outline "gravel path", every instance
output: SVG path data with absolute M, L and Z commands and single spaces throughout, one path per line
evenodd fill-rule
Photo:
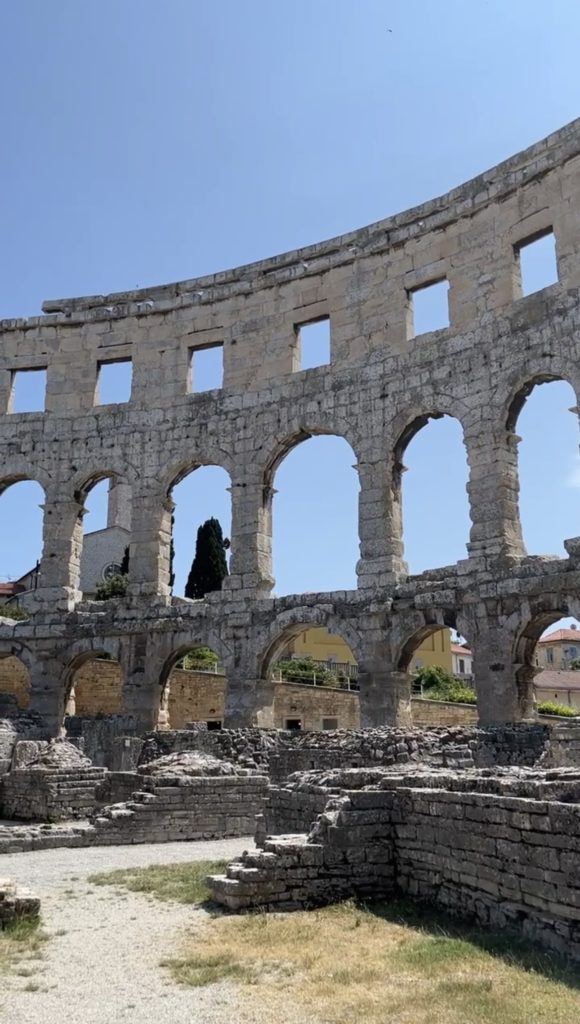
M 270 1018 L 242 1013 L 236 1003 L 236 988 L 228 983 L 197 989 L 178 986 L 159 962 L 177 954 L 185 932 L 204 926 L 207 912 L 177 904 L 161 902 L 141 894 L 90 885 L 86 877 L 100 871 L 153 864 L 212 859 L 229 859 L 254 844 L 248 839 L 81 849 L 64 849 L 8 855 L 0 858 L 0 874 L 29 886 L 41 898 L 44 927 L 50 937 L 38 971 L 31 979 L 15 975 L 3 976 L 0 997 L 0 1021 L 18 1024 L 163 1024 L 258 1024 Z

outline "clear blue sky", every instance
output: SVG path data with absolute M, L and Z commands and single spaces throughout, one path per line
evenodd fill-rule
M 344 232 L 440 194 L 565 124 L 579 114 L 578 50 L 580 6 L 576 0 L 437 0 L 291 0 L 215 0 L 211 5 L 189 0 L 102 0 L 92 4 L 69 0 L 21 0 L 1 6 L 0 108 L 3 144 L 0 197 L 0 316 L 36 315 L 44 298 L 112 291 L 186 278 L 253 260 Z M 352 586 L 357 555 L 356 522 L 357 478 L 347 444 L 322 437 L 300 447 L 282 464 L 275 482 L 275 572 L 278 593 Z M 577 422 L 566 410 L 575 403 L 562 384 L 537 389 L 521 417 L 522 509 L 530 552 L 562 553 L 561 539 L 578 534 L 580 473 Z M 407 452 L 404 481 L 406 554 L 413 572 L 464 558 L 468 528 L 464 453 L 455 423 L 443 419 L 417 435 Z M 183 483 L 178 494 L 178 593 L 187 574 L 198 522 L 215 513 L 229 530 L 224 474 L 204 469 Z M 0 498 L 0 579 L 19 575 L 38 555 L 38 510 L 34 512 L 30 485 L 21 484 Z M 444 506 L 445 517 L 433 517 L 433 509 Z

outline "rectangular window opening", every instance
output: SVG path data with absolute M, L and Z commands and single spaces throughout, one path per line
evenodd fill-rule
M 223 388 L 223 342 L 205 347 L 190 349 L 188 388 L 188 393 L 199 393 Z
M 45 407 L 47 368 L 12 371 L 12 378 L 10 408 L 10 413 L 33 412 L 43 412 Z
M 449 282 L 445 279 L 430 283 L 409 291 L 410 317 L 408 336 L 410 338 L 450 327 L 448 295 L 449 289 Z
M 297 337 L 298 370 L 304 370 L 330 364 L 331 360 L 330 329 L 330 318 L 326 317 L 318 320 L 295 325 L 296 339 Z
M 112 361 L 105 361 L 98 364 L 97 384 L 95 405 L 123 404 L 130 401 L 132 384 L 132 359 L 127 359 Z
M 291 730 L 300 731 L 302 728 L 302 723 L 300 718 L 287 718 L 286 721 L 286 730 Z
M 214 731 L 222 729 L 222 720 L 213 719 L 206 722 L 208 731 Z
M 338 719 L 335 717 L 329 717 L 327 718 L 323 718 L 322 723 L 322 730 L 338 730 Z
M 550 229 L 540 235 L 517 244 L 514 249 L 515 257 L 519 264 L 521 284 L 521 296 L 526 296 L 558 282 L 558 271 L 556 253 L 555 237 L 554 232 Z

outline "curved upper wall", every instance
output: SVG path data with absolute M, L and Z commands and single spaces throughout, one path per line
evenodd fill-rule
M 485 207 L 504 203 L 517 192 L 521 193 L 580 154 L 580 117 L 547 137 L 443 195 L 390 217 L 341 236 L 272 257 L 210 275 L 152 287 L 98 295 L 46 300 L 41 309 L 48 316 L 0 320 L 1 330 L 39 326 L 64 320 L 108 319 L 114 316 L 141 315 L 181 308 L 187 304 L 202 305 L 230 297 L 237 285 L 241 294 L 278 285 L 297 278 L 307 278 L 339 266 L 350 264 L 367 255 L 394 252 L 412 241 L 416 244 L 429 245 L 429 236 L 448 229 L 454 222 L 473 217 Z M 522 211 L 521 224 L 531 216 L 530 212 Z
M 300 369 L 297 326 L 322 318 L 330 319 L 331 358 L 318 383 L 318 390 L 345 371 L 384 362 L 384 373 L 400 391 L 415 370 L 425 373 L 426 359 L 439 360 L 452 367 L 459 351 L 492 346 L 495 325 L 507 316 L 515 320 L 507 330 L 519 330 L 518 321 L 529 323 L 530 299 L 521 299 L 518 245 L 551 229 L 556 239 L 558 282 L 550 292 L 563 308 L 580 281 L 580 119 L 440 198 L 344 236 L 246 266 L 202 278 L 136 291 L 45 302 L 45 316 L 0 321 L 0 417 L 10 410 L 14 371 L 47 367 L 46 413 L 60 418 L 93 413 L 100 364 L 125 358 L 133 361 L 133 390 L 126 411 L 175 408 L 189 401 L 189 362 L 192 350 L 223 344 L 224 388 L 211 392 L 217 404 L 233 395 L 261 394 Z M 415 338 L 409 297 L 415 289 L 445 279 L 448 283 L 449 327 Z M 487 339 L 473 337 L 475 331 L 492 332 Z M 566 365 L 566 350 L 554 354 Z

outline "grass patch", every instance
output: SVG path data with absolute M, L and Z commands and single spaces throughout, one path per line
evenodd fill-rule
M 196 935 L 190 937 L 180 959 L 166 962 L 176 981 L 197 987 L 230 980 L 238 984 L 240 1008 L 266 1010 L 281 1024 L 300 1007 L 304 1019 L 337 1024 L 473 1024 L 576 1024 L 580 1018 L 580 972 L 556 957 L 512 937 L 457 924 L 436 913 L 407 903 L 360 905 L 353 901 L 315 911 L 280 914 L 255 914 L 215 917 Z
M 88 881 L 96 885 L 113 885 L 126 888 L 131 891 L 149 894 L 161 900 L 169 900 L 186 904 L 198 904 L 209 900 L 211 895 L 206 882 L 207 875 L 223 873 L 228 861 L 198 861 L 189 863 L 165 865 L 153 865 L 145 868 L 123 869 L 91 876 Z
M 30 966 L 30 961 L 43 958 L 43 946 L 47 939 L 47 935 L 39 928 L 39 921 L 24 920 L 0 931 L 0 973 L 15 973 L 23 975 L 35 969 Z M 24 966 L 25 962 L 29 965 L 28 967 Z

